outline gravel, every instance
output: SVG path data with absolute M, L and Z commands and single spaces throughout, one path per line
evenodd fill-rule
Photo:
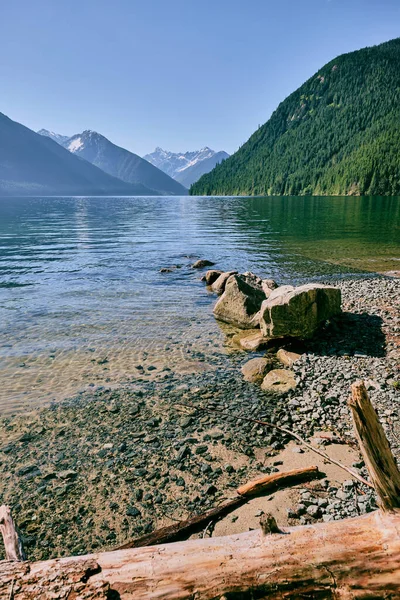
M 344 279 L 335 283 L 342 289 L 344 313 L 325 327 L 313 342 L 284 347 L 305 353 L 293 366 L 297 388 L 282 396 L 268 395 L 257 386 L 243 381 L 239 368 L 250 356 L 242 352 L 232 353 L 229 362 L 215 358 L 214 372 L 183 376 L 170 371 L 159 373 L 154 381 L 139 380 L 120 389 L 99 388 L 27 415 L 18 415 L 0 420 L 0 503 L 10 504 L 23 535 L 30 559 L 38 559 L 84 553 L 114 547 L 158 527 L 206 510 L 233 496 L 235 488 L 259 474 L 278 471 L 280 461 L 268 468 L 254 456 L 256 449 L 264 449 L 266 457 L 273 457 L 290 441 L 291 437 L 235 417 L 240 415 L 269 420 L 309 438 L 322 429 L 332 432 L 332 436 L 354 442 L 351 420 L 347 406 L 350 384 L 359 379 L 364 379 L 396 457 L 400 457 L 400 428 L 398 410 L 400 395 L 399 353 L 400 341 L 400 280 L 378 277 L 361 279 Z M 301 491 L 299 504 L 288 508 L 288 517 L 293 524 L 335 520 L 376 510 L 376 498 L 372 489 L 349 479 L 339 489 L 324 479 L 317 488 Z M 361 458 L 354 466 L 362 476 L 368 477 Z M 195 409 L 205 405 L 225 412 L 204 412 Z M 321 437 L 320 444 L 332 443 Z M 195 408 L 182 407 L 180 401 Z

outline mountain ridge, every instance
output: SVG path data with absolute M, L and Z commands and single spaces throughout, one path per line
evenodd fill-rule
M 78 157 L 73 155 L 52 139 L 38 134 L 21 124 L 0 113 L 0 196 L 71 195 L 155 195 L 154 191 L 141 185 L 130 185 L 105 173 L 90 163 Z
M 400 148 L 400 74 L 398 68 L 400 61 L 400 37 L 388 42 L 341 55 L 330 61 L 282 102 L 263 126 L 258 129 L 238 151 L 208 174 L 201 177 L 191 188 L 190 193 L 194 195 L 397 195 L 400 191 L 400 170 L 397 156 Z
M 74 135 L 64 140 L 59 139 L 65 137 L 58 134 L 52 134 L 59 138 L 54 140 L 74 155 L 86 160 L 111 176 L 115 177 L 129 184 L 142 185 L 160 195 L 188 195 L 188 189 L 156 167 L 137 155 L 113 143 L 100 133 L 92 130 L 84 130 L 83 132 Z
M 188 187 L 203 175 L 213 169 L 217 163 L 221 162 L 230 156 L 226 152 L 222 151 L 216 152 L 207 146 L 199 150 L 182 153 L 176 153 L 168 151 L 158 147 L 151 153 L 142 157 L 169 175 L 186 187 Z

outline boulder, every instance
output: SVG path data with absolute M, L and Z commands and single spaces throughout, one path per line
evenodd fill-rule
M 192 264 L 192 268 L 199 269 L 211 266 L 212 266 L 216 263 L 214 263 L 208 260 L 203 259 L 199 259 L 194 263 Z
M 264 378 L 261 386 L 262 390 L 278 394 L 282 394 L 295 389 L 296 387 L 296 383 L 294 375 L 292 371 L 285 369 L 273 369 L 275 370 L 270 370 Z
M 244 350 L 251 351 L 256 351 L 266 346 L 270 338 L 265 338 L 261 332 L 262 331 L 258 330 L 243 332 L 239 334 L 233 335 L 232 342 Z
M 262 289 L 262 283 L 263 283 L 261 278 L 255 274 L 251 272 L 246 272 L 241 275 L 248 284 L 258 288 Z
M 282 348 L 280 349 L 279 349 L 276 356 L 281 363 L 282 364 L 287 367 L 291 367 L 295 362 L 301 358 L 301 355 L 297 353 L 288 351 Z
M 222 271 L 218 270 L 208 270 L 203 278 L 206 283 L 206 285 L 210 286 L 218 279 L 221 274 L 222 276 Z
M 243 365 L 241 369 L 244 379 L 249 382 L 253 383 L 257 383 L 261 384 L 264 379 L 265 375 L 272 369 L 272 361 L 267 358 L 255 358 L 250 360 Z
M 278 288 L 278 284 L 272 279 L 266 279 L 261 282 L 262 288 L 267 298 L 269 298 L 269 297 L 274 289 Z
M 239 273 L 236 271 L 231 271 L 227 272 L 223 272 L 212 285 L 212 291 L 216 292 L 218 295 L 222 295 L 224 293 L 227 280 L 233 275 Z
M 246 280 L 246 276 L 242 275 L 233 275 L 226 281 L 225 291 L 216 304 L 213 311 L 216 318 L 224 322 L 229 323 L 243 329 L 250 329 L 258 326 L 258 314 L 262 304 L 265 299 L 265 294 L 260 287 L 249 284 Z
M 321 323 L 340 313 L 341 309 L 341 292 L 338 288 L 316 284 L 309 284 L 298 287 L 282 286 L 272 291 L 268 299 L 263 302 L 260 312 L 260 327 L 264 336 L 272 338 L 281 337 L 294 337 L 302 339 L 307 339 L 313 337 Z

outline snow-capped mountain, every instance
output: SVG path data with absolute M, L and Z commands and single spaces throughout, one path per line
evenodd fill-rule
M 130 184 L 141 184 L 158 195 L 187 195 L 188 191 L 183 185 L 147 161 L 135 154 L 114 144 L 102 135 L 94 131 L 86 130 L 63 141 L 55 140 L 73 154 L 93 164 L 110 175 Z
M 38 134 L 43 136 L 48 137 L 53 140 L 62 145 L 69 139 L 69 136 L 65 136 L 45 129 L 40 129 L 42 130 L 37 131 Z
M 75 156 L 53 140 L 48 136 L 39 135 L 30 129 L 0 113 L 0 196 L 36 196 L 47 195 L 67 196 L 84 195 L 146 195 L 153 192 L 142 185 L 127 183 L 109 175 L 92 164 Z
M 202 148 L 201 150 L 182 153 L 175 153 L 167 151 L 157 146 L 154 152 L 146 155 L 143 158 L 178 181 L 187 188 L 204 174 L 212 170 L 216 165 L 230 156 L 224 151 L 217 152 L 207 147 Z

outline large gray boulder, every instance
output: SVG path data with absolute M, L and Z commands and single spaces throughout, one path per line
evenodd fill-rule
M 253 280 L 246 275 L 232 275 L 227 280 L 224 293 L 217 302 L 214 308 L 214 315 L 217 319 L 236 326 L 243 329 L 249 329 L 258 327 L 258 314 L 262 304 L 266 297 L 260 285 L 252 285 Z
M 298 287 L 282 286 L 272 291 L 268 299 L 263 302 L 260 312 L 260 328 L 264 336 L 272 338 L 285 337 L 291 337 L 306 339 L 313 337 L 321 323 L 340 313 L 341 309 L 341 292 L 338 288 L 316 284 L 308 284 Z

